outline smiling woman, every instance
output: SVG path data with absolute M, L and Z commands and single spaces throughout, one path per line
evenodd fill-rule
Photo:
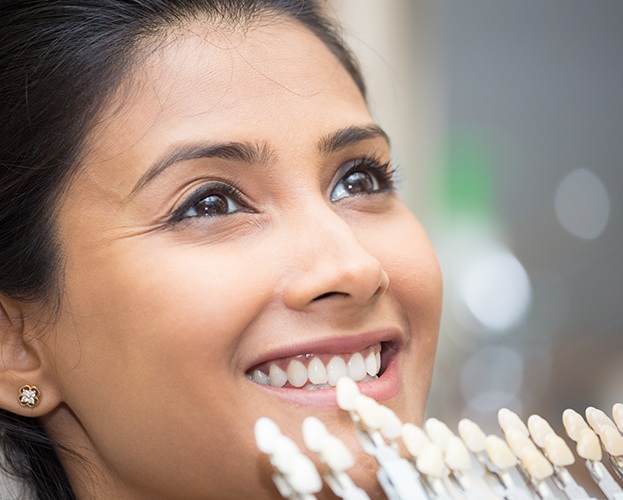
M 385 403 L 406 420 L 420 421 L 430 381 L 440 312 L 441 282 L 437 263 L 425 233 L 395 192 L 388 137 L 370 116 L 357 68 L 316 2 L 252 0 L 59 0 L 54 2 L 13 0 L 0 4 L 1 131 L 0 136 L 0 324 L 1 330 L 0 423 L 7 470 L 23 481 L 27 494 L 40 499 L 99 498 L 269 498 L 277 496 L 266 463 L 254 446 L 253 424 L 261 415 L 271 417 L 286 431 L 297 429 L 308 414 L 320 415 L 333 432 L 352 444 L 352 430 L 336 409 L 334 385 L 342 375 L 355 379 L 363 393 Z M 354 478 L 374 495 L 375 481 L 364 456 Z

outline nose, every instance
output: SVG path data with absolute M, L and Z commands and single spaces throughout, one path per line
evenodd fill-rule
M 347 222 L 331 209 L 325 209 L 320 216 L 317 211 L 312 224 L 306 224 L 293 233 L 297 236 L 291 239 L 288 252 L 292 259 L 282 290 L 284 303 L 291 309 L 303 310 L 321 302 L 325 303 L 330 301 L 351 305 L 363 306 L 384 294 L 389 284 L 389 278 L 380 261 L 362 244 L 355 231 Z

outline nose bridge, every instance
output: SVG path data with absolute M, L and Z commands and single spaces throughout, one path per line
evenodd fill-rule
M 290 250 L 293 260 L 293 265 L 286 280 L 284 299 L 291 308 L 300 309 L 320 300 L 336 296 L 346 299 L 351 303 L 366 303 L 374 297 L 381 295 L 387 289 L 388 279 L 380 261 L 362 244 L 352 226 L 326 203 L 304 206 L 306 223 L 297 226 Z

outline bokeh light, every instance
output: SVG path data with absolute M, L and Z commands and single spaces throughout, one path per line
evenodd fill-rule
M 598 177 L 590 171 L 582 168 L 574 171 L 565 176 L 558 186 L 555 197 L 555 210 L 559 223 L 571 234 L 579 238 L 590 240 L 595 239 L 601 235 L 608 222 L 610 207 L 608 192 Z

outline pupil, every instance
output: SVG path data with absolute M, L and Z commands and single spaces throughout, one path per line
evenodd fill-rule
M 348 191 L 355 194 L 358 193 L 369 192 L 373 190 L 373 185 L 370 177 L 362 172 L 355 172 L 347 177 L 346 182 Z
M 210 195 L 200 202 L 197 208 L 198 215 L 220 215 L 228 213 L 228 203 L 226 199 L 220 195 L 214 194 Z

